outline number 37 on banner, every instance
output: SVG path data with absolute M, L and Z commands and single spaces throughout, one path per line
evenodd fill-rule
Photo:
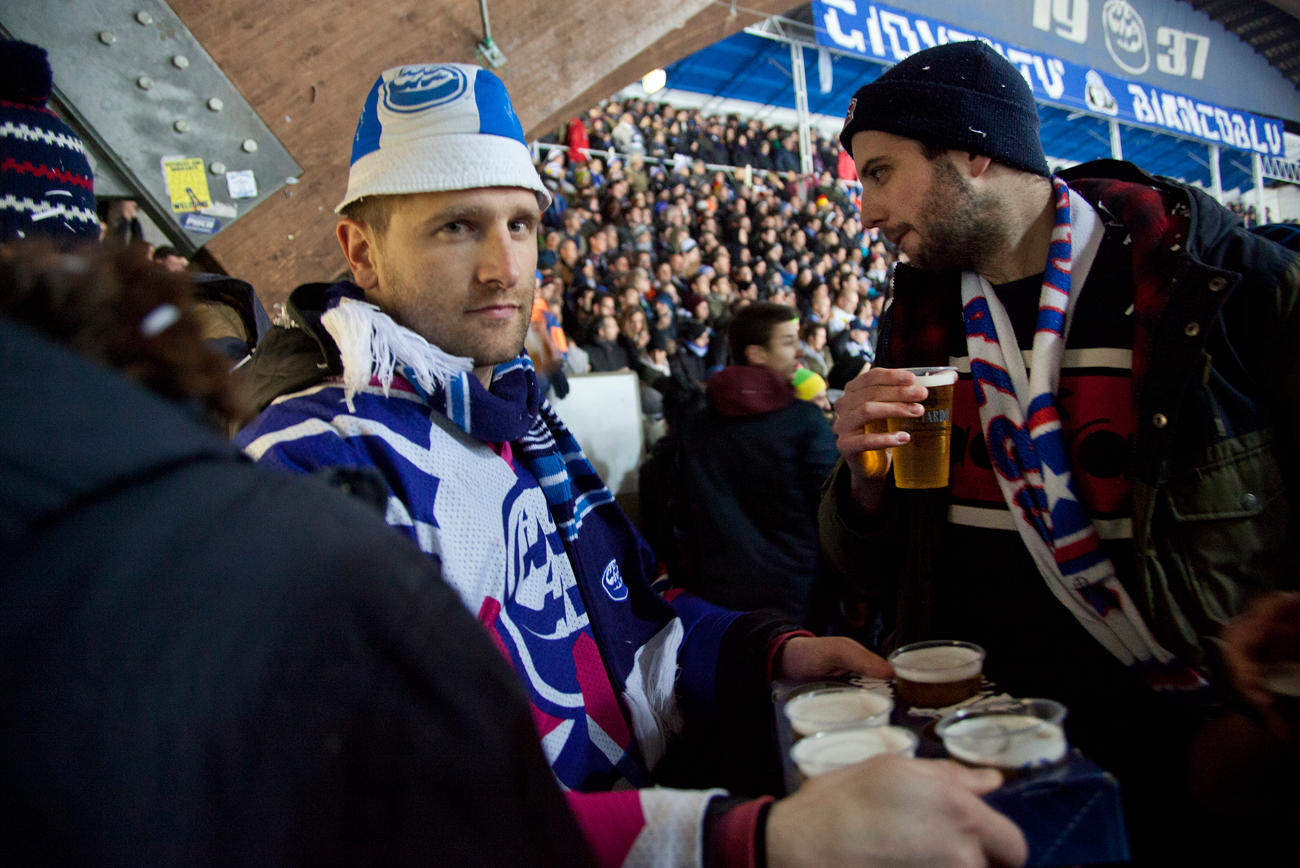
M 1140 75 L 1148 71 L 1153 55 L 1157 72 L 1173 76 L 1201 80 L 1205 78 L 1211 43 L 1209 36 L 1166 26 L 1156 27 L 1154 48 L 1149 44 L 1146 25 L 1139 11 L 1125 0 L 1033 0 L 1032 24 L 1035 29 L 1054 34 L 1068 41 L 1082 45 L 1088 43 L 1090 12 L 1094 7 L 1100 9 L 1100 24 L 1106 47 L 1114 61 L 1126 72 L 1133 75 Z

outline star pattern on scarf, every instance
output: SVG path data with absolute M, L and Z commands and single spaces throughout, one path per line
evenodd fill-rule
M 1078 502 L 1071 484 L 1072 473 L 1068 468 L 1059 474 L 1044 464 L 1041 470 L 1043 486 L 1047 502 L 1047 517 L 1049 521 L 1059 502 L 1063 501 Z

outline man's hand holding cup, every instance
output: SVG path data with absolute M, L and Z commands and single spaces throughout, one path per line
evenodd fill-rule
M 851 471 L 853 497 L 867 511 L 877 510 L 884 488 L 884 481 L 898 455 L 891 456 L 890 449 L 905 446 L 916 451 L 901 457 L 908 467 L 903 473 L 895 466 L 896 480 L 900 487 L 942 487 L 946 485 L 951 427 L 952 394 L 956 379 L 956 369 L 946 367 L 899 369 L 872 367 L 852 380 L 835 406 L 837 447 Z M 926 463 L 934 465 L 927 471 L 918 469 Z

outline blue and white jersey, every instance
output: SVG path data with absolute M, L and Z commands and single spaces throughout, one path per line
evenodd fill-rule
M 391 487 L 385 519 L 441 564 L 443 575 L 470 610 L 480 618 L 526 684 L 547 757 L 562 785 L 576 790 L 606 789 L 623 779 L 636 786 L 647 782 L 644 765 L 604 668 L 570 560 L 538 482 L 521 462 L 511 463 L 431 409 L 420 395 L 395 382 L 386 397 L 377 385 L 354 395 L 350 411 L 340 384 L 329 382 L 278 400 L 236 440 L 253 459 L 299 471 L 342 466 L 377 468 Z M 627 596 L 619 581 L 602 583 L 602 593 Z M 668 703 L 664 718 L 673 718 L 671 693 L 646 704 Z M 676 668 L 671 656 L 654 665 Z M 618 575 L 617 565 L 610 560 L 609 573 Z
M 710 800 L 722 791 L 682 791 L 644 786 L 686 717 L 714 719 L 721 710 L 718 700 L 719 657 L 726 633 L 740 615 L 682 593 L 669 603 L 651 588 L 658 562 L 539 390 L 526 354 L 496 367 L 489 390 L 469 371 L 469 360 L 449 357 L 365 302 L 358 287 L 345 283 L 307 286 L 294 293 L 300 310 L 313 299 L 321 308 L 317 339 L 335 341 L 344 374 L 277 399 L 234 440 L 256 460 L 298 472 L 343 467 L 372 469 L 387 483 L 386 519 L 441 565 L 443 577 L 481 621 L 530 696 L 542 747 L 602 865 L 694 866 L 701 863 L 704 816 Z

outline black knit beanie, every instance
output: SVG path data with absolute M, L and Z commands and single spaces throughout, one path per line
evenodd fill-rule
M 1032 174 L 1050 175 L 1039 137 L 1039 118 L 1030 86 L 1016 68 L 983 41 L 965 41 L 936 46 L 911 55 L 859 90 L 850 102 L 840 140 L 852 157 L 852 136 L 861 131 L 878 130 L 936 146 L 988 156 L 997 162 Z
M 98 241 L 99 229 L 92 173 L 82 141 L 46 104 L 52 92 L 52 77 L 45 49 L 18 40 L 0 40 L 0 242 L 39 235 L 67 241 Z

